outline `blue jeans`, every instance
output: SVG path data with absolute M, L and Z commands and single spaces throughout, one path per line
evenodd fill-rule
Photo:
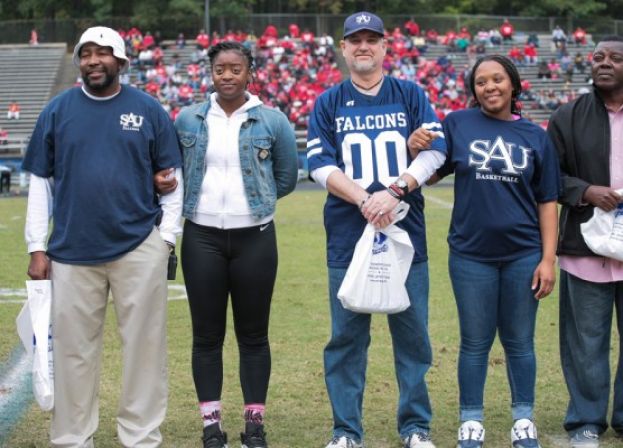
M 513 419 L 532 418 L 535 392 L 536 362 L 534 347 L 534 334 L 538 303 L 531 288 L 532 275 L 542 256 L 538 253 L 508 262 L 480 262 L 468 259 L 452 252 L 449 256 L 449 270 L 458 310 L 461 340 L 458 367 L 458 376 L 460 396 L 460 421 L 474 420 L 482 421 L 484 417 L 483 396 L 487 372 L 489 354 L 497 331 L 506 356 L 507 375 L 511 392 Z
M 412 264 L 406 283 L 411 305 L 407 310 L 387 316 L 393 347 L 395 367 L 399 390 L 397 421 L 398 432 L 403 439 L 418 431 L 429 431 L 432 414 L 425 378 L 432 361 L 432 354 L 428 334 L 428 262 Z M 329 268 L 329 289 L 332 324 L 331 338 L 324 351 L 325 379 L 334 419 L 334 437 L 346 436 L 359 442 L 363 439 L 362 416 L 362 407 L 367 361 L 367 352 L 370 342 L 370 314 L 355 313 L 345 309 L 336 296 L 347 269 Z
M 599 433 L 604 432 L 607 428 L 607 413 L 610 390 L 610 366 L 609 362 L 611 329 L 613 314 L 615 307 L 619 338 L 623 325 L 623 281 L 606 283 L 597 283 L 586 281 L 572 275 L 561 269 L 560 274 L 560 348 L 562 368 L 570 396 L 564 427 L 568 431 L 573 432 L 587 427 Z M 614 385 L 614 399 L 611 426 L 618 431 L 623 431 L 623 368 L 621 364 L 622 345 L 619 349 L 619 360 Z

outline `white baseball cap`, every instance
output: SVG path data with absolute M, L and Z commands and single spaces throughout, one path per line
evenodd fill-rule
M 87 29 L 82 35 L 77 45 L 75 46 L 73 54 L 73 61 L 76 66 L 79 66 L 80 62 L 80 50 L 85 44 L 91 42 L 101 46 L 111 47 L 116 58 L 125 60 L 127 62 L 129 60 L 125 52 L 125 45 L 124 41 L 118 32 L 110 28 L 101 26 L 95 26 Z

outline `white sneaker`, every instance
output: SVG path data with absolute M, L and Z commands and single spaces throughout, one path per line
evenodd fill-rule
M 514 424 L 511 430 L 511 440 L 513 448 L 542 448 L 538 441 L 537 430 L 532 420 L 528 419 L 518 419 Z
M 325 448 L 362 448 L 364 447 L 363 443 L 358 443 L 351 439 L 345 436 L 339 437 L 334 437 Z
M 431 438 L 428 432 L 419 431 L 412 434 L 403 440 L 404 444 L 404 448 L 435 448 Z
M 458 435 L 457 448 L 479 448 L 483 446 L 485 435 L 485 430 L 481 422 L 473 420 L 469 420 L 462 423 L 458 430 Z
M 574 433 L 570 439 L 570 448 L 599 448 L 599 435 L 595 432 L 590 429 L 584 429 Z

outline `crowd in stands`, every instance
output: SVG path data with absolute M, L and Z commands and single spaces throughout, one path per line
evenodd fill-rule
M 325 90 L 341 81 L 342 75 L 337 65 L 334 50 L 334 39 L 326 34 L 318 38 L 308 29 L 300 31 L 298 26 L 294 24 L 289 26 L 289 35 L 280 38 L 275 27 L 269 25 L 255 45 L 256 73 L 250 90 L 256 92 L 265 103 L 280 108 L 297 128 L 305 128 L 316 98 Z
M 179 34 L 172 49 L 173 55 L 165 61 L 160 34 L 143 33 L 136 28 L 120 32 L 125 41 L 131 61 L 129 69 L 121 77 L 122 83 L 135 85 L 157 98 L 174 120 L 182 107 L 203 99 L 210 93 L 211 81 L 207 52 L 209 47 L 221 41 L 237 41 L 254 48 L 256 72 L 248 90 L 259 95 L 264 102 L 279 108 L 299 127 L 305 126 L 316 97 L 325 90 L 340 81 L 342 76 L 335 59 L 334 42 L 330 36 L 324 35 L 318 38 L 308 30 L 300 31 L 297 25 L 292 24 L 287 36 L 279 37 L 275 26 L 268 26 L 260 37 L 238 31 L 230 31 L 221 37 L 217 31 L 209 36 L 201 29 L 195 38 L 195 46 L 189 60 L 183 61 L 175 51 L 186 48 L 186 40 L 184 34 Z
M 342 80 L 342 74 L 337 65 L 335 54 L 335 43 L 331 35 L 316 36 L 308 29 L 301 30 L 297 24 L 290 24 L 286 35 L 280 36 L 276 27 L 269 25 L 260 36 L 240 31 L 229 31 L 222 37 L 217 31 L 209 35 L 202 29 L 194 38 L 194 47 L 189 60 L 183 60 L 175 51 L 188 47 L 185 37 L 181 32 L 171 46 L 170 57 L 165 58 L 160 33 L 143 33 L 137 28 L 119 32 L 125 39 L 131 63 L 128 71 L 122 75 L 121 82 L 134 84 L 158 99 L 174 120 L 182 107 L 203 99 L 210 93 L 211 81 L 207 52 L 209 47 L 223 40 L 238 41 L 252 48 L 255 55 L 255 74 L 249 90 L 259 96 L 265 103 L 280 108 L 297 128 L 305 128 L 315 100 L 320 93 Z M 416 22 L 409 20 L 402 26 L 386 32 L 388 49 L 383 68 L 386 74 L 418 82 L 426 91 L 433 106 L 441 119 L 450 112 L 467 107 L 468 101 L 466 77 L 479 56 L 489 51 L 504 51 L 519 66 L 536 67 L 538 79 L 572 81 L 575 74 L 580 74 L 584 80 L 591 53 L 582 50 L 587 43 L 587 33 L 579 27 L 569 39 L 559 26 L 552 31 L 552 41 L 558 57 L 548 60 L 539 57 L 539 37 L 532 33 L 520 44 L 514 40 L 514 27 L 506 18 L 499 28 L 481 29 L 472 36 L 467 26 L 441 34 L 435 29 L 421 30 Z M 537 108 L 553 110 L 561 104 L 574 98 L 577 93 L 568 89 L 561 93 L 551 88 L 534 92 L 528 82 L 521 100 L 533 101 Z M 436 57 L 427 57 L 427 51 L 430 44 L 446 46 L 448 52 Z M 455 53 L 466 52 L 468 64 L 454 67 Z M 577 50 L 572 57 L 571 45 L 577 45 Z M 515 44 L 510 46 L 500 47 L 506 42 Z

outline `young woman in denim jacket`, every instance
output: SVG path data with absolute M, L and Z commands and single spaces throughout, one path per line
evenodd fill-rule
M 204 425 L 203 448 L 223 448 L 228 442 L 220 424 L 223 374 L 222 350 L 226 329 L 227 297 L 231 295 L 234 323 L 240 354 L 240 378 L 244 401 L 245 432 L 241 433 L 242 447 L 266 447 L 263 419 L 271 366 L 268 331 L 270 305 L 277 268 L 277 247 L 273 219 L 276 201 L 294 190 L 298 174 L 295 134 L 284 113 L 263 105 L 257 96 L 250 94 L 245 90 L 252 77 L 253 58 L 249 50 L 236 42 L 221 42 L 208 51 L 215 91 L 207 101 L 184 109 L 175 122 L 184 157 L 184 229 L 181 260 L 191 313 L 193 332 L 192 370 Z

